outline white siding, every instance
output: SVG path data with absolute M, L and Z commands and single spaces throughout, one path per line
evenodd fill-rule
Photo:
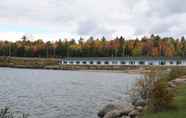
M 164 66 L 162 65 L 161 65 L 161 61 L 162 62 L 166 63 L 164 64 L 170 66 L 176 66 L 174 65 L 181 66 L 186 66 L 186 60 L 182 60 L 181 62 L 182 62 L 181 64 L 177 64 L 177 60 L 114 60 L 110 59 L 112 60 L 61 60 L 60 64 L 72 64 L 76 65 L 80 64 L 85 65 L 92 65 L 90 64 L 97 65 L 152 65 L 150 64 L 155 65 L 159 65 Z M 142 63 L 143 61 L 144 63 L 144 64 Z
M 184 60 L 183 63 L 183 65 L 186 65 L 186 60 Z

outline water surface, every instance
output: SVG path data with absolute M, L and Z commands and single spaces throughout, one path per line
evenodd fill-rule
M 4 68 L 0 68 L 0 106 L 7 106 L 11 107 L 14 111 L 27 113 L 31 114 L 29 118 L 97 118 L 96 114 L 99 107 L 105 104 L 118 100 L 125 100 L 125 95 L 131 86 L 139 75 L 131 75 L 122 73 L 104 72 L 98 72 L 76 71 L 48 70 L 19 69 Z

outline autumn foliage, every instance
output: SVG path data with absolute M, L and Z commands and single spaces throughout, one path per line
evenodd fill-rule
M 184 37 L 177 39 L 170 37 L 165 37 L 161 38 L 160 36 L 156 36 L 152 35 L 151 37 L 144 37 L 140 39 L 136 38 L 137 39 L 126 39 L 122 37 L 117 37 L 114 39 L 107 39 L 104 37 L 100 39 L 98 38 L 91 37 L 87 39 L 80 38 L 79 40 L 71 39 L 65 39 L 63 40 L 59 39 L 58 41 L 52 42 L 51 41 L 45 42 L 41 39 L 34 41 L 27 40 L 26 36 L 22 36 L 24 37 L 19 41 L 13 42 L 4 41 L 0 41 L 0 56 L 6 56 L 29 57 L 111 57 L 132 56 L 136 57 L 140 56 L 163 57 L 175 57 L 173 56 L 181 57 L 185 57 L 186 55 L 186 41 Z

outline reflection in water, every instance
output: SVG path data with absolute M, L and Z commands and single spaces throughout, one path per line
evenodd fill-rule
M 98 110 L 99 106 L 117 100 L 121 100 L 125 98 L 125 95 L 124 95 L 134 82 L 135 78 L 139 78 L 139 75 L 131 75 L 120 73 L 94 72 L 78 71 L 44 70 L 20 69 L 0 68 L 0 106 L 8 106 L 15 110 L 19 112 L 23 112 L 31 114 L 30 118 L 96 118 L 97 108 Z

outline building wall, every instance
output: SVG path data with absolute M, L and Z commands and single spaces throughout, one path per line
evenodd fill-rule
M 182 61 L 183 65 L 186 65 L 186 60 L 184 60 Z
M 181 63 L 181 64 L 180 63 L 179 65 L 177 60 L 145 60 L 147 61 L 141 60 L 63 60 L 62 59 L 61 64 L 66 64 L 79 65 L 77 64 L 84 65 L 167 65 L 171 66 L 171 65 L 175 66 L 173 65 L 178 65 L 182 66 L 182 65 L 186 65 L 186 60 L 182 60 Z

